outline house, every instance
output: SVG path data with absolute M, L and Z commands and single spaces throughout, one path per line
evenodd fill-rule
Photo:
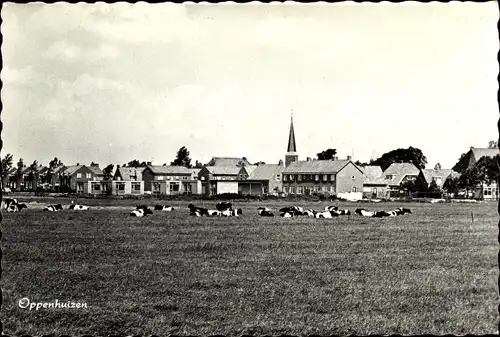
M 452 174 L 454 170 L 448 169 L 422 169 L 419 174 L 418 178 L 417 178 L 422 185 L 428 188 L 433 181 L 434 181 L 439 189 L 442 189 L 445 182 Z
M 329 194 L 336 195 L 340 193 L 348 193 L 352 192 L 361 193 L 363 189 L 363 172 L 358 166 L 354 164 L 350 156 L 345 160 L 340 160 L 336 158 L 332 160 L 312 160 L 309 158 L 305 161 L 293 161 L 283 170 L 282 174 L 283 192 L 290 194 L 310 194 L 314 192 L 328 192 Z
M 201 194 L 201 182 L 197 180 L 193 179 L 193 171 L 183 166 L 170 166 L 148 165 L 142 172 L 142 178 L 144 182 L 144 191 L 150 191 L 154 194 L 172 195 L 187 194 Z
M 103 178 L 103 174 L 101 170 L 97 167 L 90 167 L 83 165 L 74 165 L 63 168 L 63 170 L 61 173 L 61 186 L 66 189 L 73 192 L 79 193 L 98 194 L 103 193 L 102 188 L 106 188 L 106 184 L 97 183 L 91 184 L 88 182 L 100 182 Z
M 240 172 L 241 167 L 237 166 L 205 166 L 200 170 L 199 174 L 199 178 L 202 184 L 202 193 L 209 196 L 213 195 L 229 193 L 238 193 L 238 176 Z
M 284 169 L 283 161 L 281 159 L 278 164 L 263 164 L 253 167 L 248 170 L 249 167 L 242 167 L 238 175 L 239 182 L 238 183 L 238 194 L 259 195 L 270 193 L 274 193 L 276 194 L 282 192 L 282 173 Z
M 389 198 L 389 187 L 387 182 L 383 176 L 383 172 L 380 166 L 365 166 L 359 168 L 364 172 L 363 179 L 363 196 L 367 198 Z
M 387 183 L 389 187 L 389 192 L 391 196 L 396 196 L 404 193 L 402 186 L 405 182 L 411 181 L 415 181 L 419 175 L 420 171 L 413 163 L 392 163 L 383 173 L 383 177 Z
M 140 195 L 144 194 L 144 183 L 142 173 L 144 169 L 143 167 L 118 167 L 115 172 L 111 181 L 107 181 L 108 189 L 109 193 L 113 195 Z
M 197 180 L 199 179 L 199 175 L 198 177 L 200 170 L 201 172 L 201 168 L 192 168 L 188 169 L 190 170 L 192 174 L 191 179 L 193 180 Z
M 467 169 L 471 168 L 483 157 L 489 157 L 493 158 L 500 154 L 499 148 L 480 148 L 470 147 L 470 149 L 459 161 L 452 169 L 457 172 L 462 173 Z M 490 184 L 485 183 L 478 186 L 471 191 L 472 197 L 478 199 L 497 200 L 499 195 L 498 186 L 496 182 Z

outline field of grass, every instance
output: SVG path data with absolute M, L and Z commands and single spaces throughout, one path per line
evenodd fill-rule
M 495 203 L 467 204 L 404 204 L 413 214 L 393 218 L 373 219 L 355 215 L 330 219 L 290 218 L 259 218 L 256 209 L 261 203 L 239 203 L 244 213 L 240 218 L 198 218 L 189 216 L 184 201 L 178 210 L 140 219 L 127 216 L 136 201 L 114 201 L 106 206 L 76 213 L 66 210 L 56 213 L 42 212 L 40 204 L 20 213 L 4 213 L 2 228 L 2 275 L 3 303 L 1 315 L 5 333 L 12 335 L 70 334 L 75 335 L 142 334 L 222 335 L 303 334 L 494 334 L 498 333 L 498 218 Z M 20 309 L 18 301 L 26 297 L 33 302 L 70 301 L 87 303 L 87 309 Z M 403 204 L 384 203 L 362 206 L 368 209 L 393 209 Z M 300 203 L 308 208 L 323 209 L 326 203 Z M 360 205 L 340 202 L 339 207 L 353 210 Z M 269 207 L 281 207 L 286 203 L 276 202 Z M 103 202 L 92 200 L 84 203 L 96 205 Z M 205 200 L 205 206 L 216 204 Z

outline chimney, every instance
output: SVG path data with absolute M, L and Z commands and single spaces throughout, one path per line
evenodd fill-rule
M 152 165 L 152 162 L 147 162 L 145 163 L 149 166 Z
M 470 150 L 473 150 L 475 148 L 472 146 L 470 146 Z
M 283 167 L 284 163 L 283 165 L 283 160 L 280 159 L 278 163 L 279 166 L 282 167 Z
M 351 156 L 347 156 L 347 160 L 351 160 L 353 158 Z
M 307 162 L 312 161 L 312 158 L 311 157 L 307 157 L 306 161 L 309 161 Z

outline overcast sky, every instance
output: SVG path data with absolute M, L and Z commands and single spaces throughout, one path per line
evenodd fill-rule
M 299 157 L 303 159 L 327 148 L 337 148 L 339 157 L 354 154 L 354 159 L 366 161 L 393 149 L 412 146 L 422 149 L 431 168 L 438 162 L 449 169 L 470 146 L 482 147 L 499 136 L 495 126 L 499 116 L 497 98 L 498 7 L 496 3 L 431 3 L 406 2 L 399 4 L 386 3 L 295 5 L 291 4 L 255 5 L 108 4 L 4 4 L 2 11 L 3 56 L 2 82 L 3 157 L 7 152 L 13 153 L 15 162 L 21 157 L 29 163 L 36 159 L 45 166 L 55 155 L 66 164 L 98 162 L 103 167 L 110 163 L 120 165 L 133 159 L 161 164 L 171 162 L 182 145 L 188 146 L 193 160 L 208 162 L 212 156 L 245 156 L 252 162 L 276 163 L 285 156 L 292 109 Z

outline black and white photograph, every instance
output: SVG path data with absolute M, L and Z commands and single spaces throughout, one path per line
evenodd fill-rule
M 301 3 L 286 1 L 267 3 L 103 3 L 3 3 L 1 9 L 2 58 L 1 81 L 1 319 L 3 334 L 11 336 L 222 336 L 476 335 L 499 334 L 499 174 L 500 170 L 498 82 L 499 2 L 369 2 Z

